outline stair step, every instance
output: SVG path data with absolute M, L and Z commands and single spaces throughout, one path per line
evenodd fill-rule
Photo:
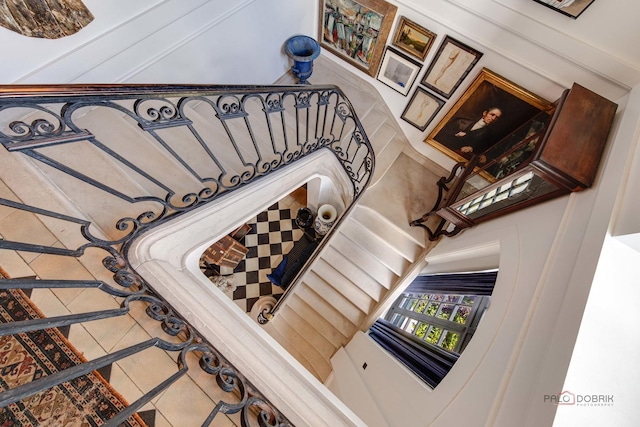
M 141 130 L 136 121 L 116 110 L 109 108 L 95 108 L 89 113 L 78 119 L 77 125 L 90 128 L 97 140 L 133 163 L 151 176 L 170 188 L 177 194 L 183 194 L 202 188 L 200 181 L 190 173 L 157 141 L 147 132 Z M 92 168 L 92 172 L 106 171 L 110 178 L 101 181 L 107 182 L 114 177 L 113 169 L 109 163 L 118 165 L 118 167 L 129 180 L 144 189 L 143 195 L 151 194 L 164 195 L 164 191 L 151 181 L 111 157 L 106 157 L 110 160 L 107 167 L 100 165 L 85 165 Z M 194 151 L 193 144 L 196 140 L 185 140 L 184 130 L 178 136 L 182 144 L 190 148 L 183 152 Z M 165 137 L 165 141 L 171 141 L 177 136 L 176 128 L 170 135 L 168 129 L 160 135 Z M 165 173 L 172 170 L 171 174 Z M 89 158 L 83 158 L 84 162 Z
M 349 258 L 351 262 L 357 265 L 362 269 L 366 271 L 379 282 L 383 284 L 388 284 L 395 283 L 398 276 L 391 270 L 383 264 L 376 258 L 350 239 L 342 234 L 338 232 L 329 244 L 344 256 Z
M 323 359 L 329 362 L 330 358 L 334 354 L 338 347 L 334 345 L 321 334 L 319 332 L 316 325 L 308 321 L 305 317 L 307 313 L 306 311 L 299 313 L 290 306 L 285 305 L 280 313 L 280 315 L 284 314 L 287 323 L 293 327 L 301 337 L 303 337 L 307 344 L 313 347 Z
M 318 313 L 313 307 L 303 300 L 295 292 L 293 295 L 289 296 L 286 304 L 298 313 L 302 313 L 307 322 L 315 326 L 316 330 L 320 334 L 336 348 L 338 348 L 345 344 L 348 337 L 344 335 L 327 320 Z
M 377 259 L 388 268 L 399 276 L 408 268 L 409 262 L 404 256 L 394 249 L 392 245 L 379 238 L 376 234 L 372 233 L 353 219 L 349 218 L 344 226 L 340 229 L 340 233 L 354 242 Z
M 310 306 L 322 317 L 330 323 L 345 337 L 350 337 L 356 329 L 355 324 L 351 322 L 339 311 L 310 288 L 303 283 L 300 283 L 296 288 L 296 292 L 301 299 L 302 299 Z
M 273 338 L 306 369 L 313 375 L 317 378 L 320 378 L 321 376 L 315 369 L 312 364 L 308 361 L 303 353 L 297 349 L 292 345 L 287 337 L 281 333 L 281 332 L 272 322 L 268 322 L 267 324 L 263 326 L 265 331 Z
M 376 160 L 375 169 L 370 188 L 380 181 L 380 180 L 389 170 L 395 161 L 405 148 L 406 142 L 403 142 L 405 137 L 398 135 L 397 131 L 387 124 L 380 131 L 385 132 L 393 133 L 392 137 L 386 135 L 379 137 L 384 140 L 390 138 L 381 151 L 375 150 Z M 369 137 L 370 141 L 375 141 L 379 138 L 377 134 Z
M 207 119 L 216 113 L 208 103 L 202 102 L 200 103 L 188 104 L 184 109 L 185 116 L 193 122 L 192 126 L 199 136 L 216 158 L 225 168 L 224 172 L 229 176 L 239 175 L 244 171 L 249 170 L 249 167 L 244 165 L 242 160 L 248 163 L 253 162 L 258 159 L 254 149 L 244 144 L 238 144 L 237 149 L 233 145 L 224 127 L 219 120 L 215 120 Z M 212 176 L 217 177 L 222 171 L 215 163 L 203 148 L 202 151 L 194 160 L 195 169 L 204 176 Z M 234 128 L 234 122 L 229 125 Z M 243 158 L 239 158 L 238 151 Z
M 424 241 L 420 241 L 412 235 L 406 233 L 400 228 L 371 208 L 361 205 L 357 205 L 350 216 L 362 226 L 379 237 L 390 245 L 405 258 L 412 262 L 415 261 L 425 247 Z
M 323 382 L 331 372 L 332 368 L 330 364 L 329 358 L 323 355 L 308 341 L 307 336 L 299 330 L 300 325 L 296 323 L 297 318 L 291 317 L 292 311 L 283 306 L 283 311 L 269 323 L 278 330 L 283 337 L 286 337 L 287 343 L 285 347 L 289 350 L 294 347 L 314 369 L 310 372 L 315 372 L 316 377 Z M 311 335 L 317 335 L 317 333 L 311 333 Z
M 335 268 L 338 272 L 347 277 L 375 301 L 380 301 L 382 296 L 389 287 L 390 283 L 383 284 L 378 281 L 335 249 L 329 246 L 321 253 L 320 257 Z
M 386 146 L 396 134 L 396 132 L 386 121 L 388 117 L 377 109 L 373 109 L 365 117 L 360 117 L 363 128 L 371 143 L 377 158 L 378 153 L 382 152 Z
M 364 317 L 364 312 L 361 310 L 349 300 L 313 271 L 308 271 L 301 280 L 317 294 L 337 310 L 354 325 L 358 325 Z
M 320 257 L 313 265 L 311 269 L 321 278 L 330 285 L 364 313 L 369 313 L 372 307 L 376 303 L 373 299 L 348 278 L 334 268 Z

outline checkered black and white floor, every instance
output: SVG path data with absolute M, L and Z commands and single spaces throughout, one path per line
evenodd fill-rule
M 235 291 L 226 293 L 244 312 L 250 312 L 254 304 L 260 297 L 271 295 L 278 300 L 284 289 L 272 284 L 266 276 L 275 269 L 297 240 L 302 237 L 303 232 L 295 223 L 295 217 L 299 208 L 304 207 L 304 201 L 292 194 L 287 196 L 256 216 L 248 222 L 252 229 L 241 241 L 249 250 L 245 258 L 234 269 L 205 264 L 201 259 L 200 265 L 203 272 L 208 278 L 219 274 L 224 275 L 233 274 L 235 283 L 237 287 Z

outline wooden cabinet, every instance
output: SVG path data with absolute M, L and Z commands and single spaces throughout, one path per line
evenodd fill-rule
M 590 187 L 593 183 L 615 114 L 618 105 L 575 83 L 572 88 L 564 92 L 552 113 L 541 112 L 503 140 L 494 145 L 482 156 L 474 156 L 468 163 L 458 164 L 448 179 L 443 178 L 439 183 L 442 195 L 433 210 L 410 224 L 427 228 L 433 241 L 441 235 L 454 235 L 463 229 L 485 221 L 546 200 Z M 434 213 L 443 220 L 434 230 L 422 224 Z M 484 158 L 496 159 L 490 162 L 483 162 Z

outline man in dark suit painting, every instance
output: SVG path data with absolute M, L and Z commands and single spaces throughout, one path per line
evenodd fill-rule
M 437 140 L 448 148 L 462 154 L 465 158 L 475 154 L 480 155 L 492 145 L 497 142 L 491 126 L 494 123 L 502 116 L 502 111 L 499 107 L 493 106 L 483 111 L 482 116 L 474 119 L 461 117 L 454 117 L 446 124 L 436 137 Z

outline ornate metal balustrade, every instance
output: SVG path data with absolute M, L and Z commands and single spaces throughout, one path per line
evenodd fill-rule
M 154 347 L 172 353 L 177 361 L 176 372 L 111 419 L 106 425 L 117 426 L 189 372 L 195 354 L 200 369 L 209 374 L 229 397 L 228 401 L 220 400 L 202 425 L 210 425 L 218 413 L 242 413 L 241 425 L 282 426 L 291 424 L 269 401 L 179 314 L 128 264 L 127 253 L 135 239 L 146 231 L 242 187 L 316 151 L 328 150 L 335 155 L 353 184 L 354 203 L 368 184 L 374 170 L 374 152 L 349 101 L 336 86 L 275 87 L 163 86 L 94 85 L 90 86 L 0 86 L 0 141 L 6 149 L 0 151 L 0 164 L 24 163 L 59 190 L 61 194 L 39 195 L 29 202 L 15 198 L 0 198 L 0 208 L 31 213 L 59 234 L 60 245 L 47 245 L 31 239 L 13 240 L 7 236 L 0 240 L 0 257 L 10 251 L 39 255 L 53 263 L 66 257 L 82 261 L 95 276 L 85 280 L 24 278 L 0 279 L 0 289 L 88 289 L 110 295 L 120 302 L 119 308 L 0 324 L 1 336 L 54 327 L 60 327 L 131 314 L 134 306 L 143 305 L 145 313 L 161 326 L 160 334 L 152 339 L 0 393 L 0 408 L 99 368 Z M 7 183 L 12 170 L 0 169 L 0 177 Z M 60 195 L 70 203 L 60 203 Z

